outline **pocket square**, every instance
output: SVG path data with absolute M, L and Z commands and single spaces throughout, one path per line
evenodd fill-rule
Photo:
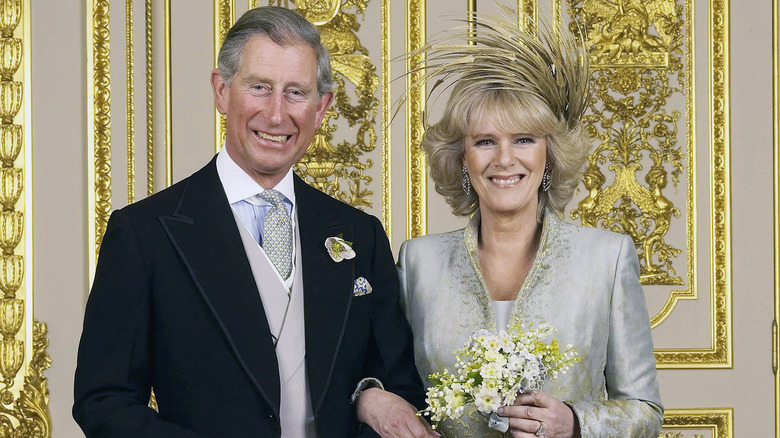
M 361 296 L 369 294 L 372 292 L 372 287 L 369 282 L 365 278 L 361 276 L 354 281 L 353 294 L 355 296 Z

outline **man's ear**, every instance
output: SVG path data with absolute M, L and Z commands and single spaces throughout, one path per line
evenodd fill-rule
M 326 112 L 333 100 L 335 92 L 331 91 L 321 96 L 317 104 L 316 120 L 316 124 L 315 128 L 319 128 L 324 118 Z
M 210 80 L 214 97 L 215 105 L 220 114 L 226 115 L 229 101 L 229 86 L 223 78 L 219 69 L 216 68 L 212 70 Z

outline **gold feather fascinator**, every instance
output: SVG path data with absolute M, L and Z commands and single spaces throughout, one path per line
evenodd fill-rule
M 519 28 L 516 21 L 508 19 L 509 14 L 515 15 L 509 8 L 503 8 L 506 16 L 498 17 L 472 13 L 464 20 L 455 20 L 461 23 L 437 35 L 421 48 L 405 55 L 413 59 L 420 59 L 407 74 L 423 71 L 422 75 L 411 84 L 411 89 L 422 86 L 435 79 L 428 93 L 429 99 L 435 91 L 443 92 L 457 82 L 465 89 L 489 87 L 523 91 L 536 96 L 549 106 L 555 116 L 572 128 L 578 122 L 587 107 L 589 78 L 588 55 L 583 41 L 575 36 L 563 26 L 554 27 L 540 17 L 540 23 L 535 33 L 527 33 Z M 398 103 L 405 99 L 405 94 Z

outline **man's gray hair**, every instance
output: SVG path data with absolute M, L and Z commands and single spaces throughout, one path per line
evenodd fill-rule
M 332 76 L 329 53 L 322 43 L 319 32 L 311 23 L 295 12 L 285 8 L 272 6 L 265 6 L 252 9 L 243 14 L 229 30 L 220 49 L 218 57 L 218 67 L 223 78 L 229 87 L 242 59 L 244 46 L 251 37 L 257 35 L 265 35 L 278 45 L 283 46 L 303 43 L 314 49 L 317 61 L 317 89 L 320 97 L 332 90 Z

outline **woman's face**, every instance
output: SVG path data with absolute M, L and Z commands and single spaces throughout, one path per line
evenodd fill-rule
M 482 215 L 489 214 L 504 216 L 527 215 L 535 220 L 538 202 L 538 193 L 546 161 L 547 146 L 545 137 L 538 137 L 527 132 L 507 132 L 497 127 L 494 118 L 487 116 L 471 126 L 465 137 L 465 150 L 463 163 L 466 168 L 473 188 L 479 197 L 479 207 Z

